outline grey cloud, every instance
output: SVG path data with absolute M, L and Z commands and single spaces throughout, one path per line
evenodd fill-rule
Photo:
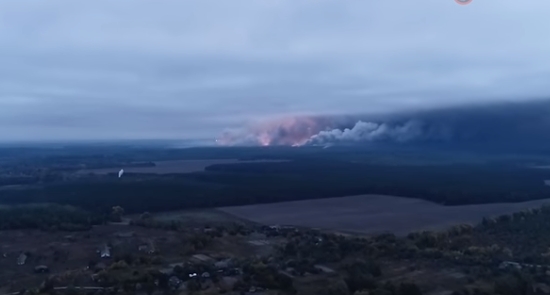
M 87 136 L 95 138 L 144 138 L 160 136 L 170 138 L 213 137 L 224 130 L 284 116 L 340 115 L 354 113 L 390 113 L 429 109 L 483 102 L 522 101 L 550 95 L 546 86 L 550 73 L 550 42 L 545 38 L 550 4 L 543 1 L 526 3 L 513 0 L 475 0 L 468 6 L 459 6 L 452 0 L 429 0 L 421 2 L 408 0 L 339 2 L 335 1 L 167 1 L 160 3 L 138 0 L 130 2 L 101 0 L 85 3 L 63 0 L 32 0 L 24 2 L 8 1 L 0 2 L 0 65 L 0 140 L 31 138 L 69 139 Z
M 515 102 L 484 104 L 473 106 L 466 106 L 414 112 L 407 112 L 396 114 L 371 117 L 374 121 L 390 127 L 383 130 L 386 136 L 379 138 L 385 140 L 427 142 L 444 142 L 458 144 L 486 144 L 490 146 L 534 146 L 545 147 L 550 145 L 550 103 L 550 99 L 540 99 L 529 102 Z M 365 142 L 371 138 L 363 136 Z M 404 135 L 408 136 L 406 140 L 402 140 Z

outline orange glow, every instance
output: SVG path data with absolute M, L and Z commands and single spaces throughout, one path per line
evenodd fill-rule
M 220 145 L 228 146 L 235 145 L 248 145 L 271 146 L 277 145 L 296 146 L 304 145 L 312 136 L 317 134 L 328 127 L 326 120 L 312 117 L 286 117 L 264 122 L 255 125 L 243 131 L 237 132 L 227 132 L 215 141 Z

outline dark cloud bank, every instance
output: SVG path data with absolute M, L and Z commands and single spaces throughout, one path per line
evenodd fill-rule
M 257 138 L 269 138 L 269 145 L 289 145 L 298 138 L 303 139 L 295 145 L 312 145 L 343 144 L 366 145 L 376 143 L 391 143 L 405 145 L 425 144 L 482 147 L 509 148 L 513 149 L 522 147 L 540 149 L 550 147 L 550 100 L 539 100 L 521 103 L 512 102 L 448 108 L 422 111 L 415 111 L 382 115 L 360 115 L 293 117 L 266 124 L 269 128 L 255 126 L 232 134 L 234 145 L 252 145 L 261 143 Z M 310 130 L 310 134 L 304 130 Z

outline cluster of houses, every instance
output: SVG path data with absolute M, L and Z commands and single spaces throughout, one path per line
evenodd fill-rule
M 17 265 L 19 265 L 21 266 L 26 264 L 28 257 L 27 253 L 21 252 L 23 253 L 20 253 L 16 260 Z M 37 273 L 47 273 L 50 271 L 49 270 L 48 266 L 44 265 L 39 265 L 34 268 L 34 272 Z M 2 255 L 6 258 L 7 256 L 7 254 Z
M 137 249 L 140 253 L 141 252 L 149 254 L 153 254 L 157 251 L 156 250 L 154 243 L 152 240 L 147 240 L 147 241 L 139 245 Z M 111 246 L 110 248 L 108 244 L 104 244 L 98 249 L 97 253 L 99 254 L 100 258 L 110 258 L 112 254 L 111 253 Z
M 550 268 L 550 266 L 546 265 L 537 265 L 533 264 L 521 263 L 510 261 L 504 261 L 499 264 L 499 268 L 502 269 L 513 269 L 532 268 Z
M 210 256 L 203 254 L 196 254 L 191 257 L 187 263 L 174 263 L 165 268 L 158 270 L 161 272 L 169 276 L 169 286 L 173 289 L 183 289 L 187 288 L 189 284 L 193 284 L 199 283 L 201 289 L 207 289 L 213 286 L 212 278 L 215 276 L 221 279 L 219 281 L 234 281 L 230 278 L 242 275 L 242 270 L 234 266 L 233 262 L 231 258 L 216 261 Z
M 157 251 L 156 250 L 154 243 L 153 244 L 152 240 L 150 240 L 146 243 L 142 244 L 138 246 L 138 251 L 143 252 L 149 254 L 153 254 Z
M 159 269 L 160 272 L 168 276 L 168 282 L 170 289 L 177 290 L 185 289 L 190 284 L 199 285 L 201 289 L 208 289 L 214 285 L 212 278 L 215 276 L 219 278 L 230 277 L 234 277 L 242 275 L 242 270 L 238 268 L 234 267 L 232 259 L 226 259 L 217 261 L 213 258 L 204 254 L 196 254 L 189 258 L 189 262 L 181 263 L 173 263 L 163 268 Z M 137 250 L 143 253 L 152 254 L 156 252 L 155 245 L 151 240 L 138 245 Z M 97 252 L 100 258 L 104 259 L 108 259 L 112 257 L 111 248 L 108 244 L 104 244 L 98 248 Z
M 270 226 L 266 226 L 262 227 L 262 230 L 267 233 L 277 233 L 294 232 L 298 232 L 298 230 L 295 226 L 285 225 L 272 225 Z

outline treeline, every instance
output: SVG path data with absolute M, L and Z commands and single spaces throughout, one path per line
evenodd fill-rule
M 432 232 L 428 231 L 412 233 L 405 238 L 399 238 L 391 234 L 386 234 L 370 237 L 347 237 L 310 230 L 274 232 L 270 235 L 284 235 L 288 241 L 286 245 L 278 248 L 276 261 L 280 261 L 283 269 L 292 269 L 292 275 L 301 276 L 305 273 L 316 273 L 315 266 L 319 264 L 335 266 L 335 262 L 342 262 L 336 268 L 344 279 L 339 289 L 349 291 L 336 294 L 401 294 L 387 281 L 379 279 L 389 269 L 395 270 L 389 262 L 394 261 L 401 263 L 407 261 L 411 262 L 411 271 L 421 265 L 437 272 L 444 270 L 453 269 L 463 272 L 467 283 L 451 294 L 460 295 L 489 294 L 548 294 L 543 291 L 550 282 L 548 274 L 550 267 L 550 256 L 548 248 L 550 225 L 550 207 L 546 206 L 537 209 L 529 210 L 487 219 L 475 226 L 463 224 L 452 227 L 445 231 Z M 409 285 L 410 291 L 405 294 L 421 294 L 418 286 Z M 512 265 L 502 266 L 502 261 L 511 262 L 518 262 L 517 266 Z M 420 282 L 423 286 L 434 288 L 433 282 Z M 325 294 L 319 291 L 311 294 Z M 542 285 L 543 289 L 537 290 Z
M 94 214 L 75 207 L 51 204 L 35 204 L 37 205 L 9 206 L 0 208 L 0 230 L 19 229 L 63 230 L 66 231 L 73 231 L 86 230 L 95 224 L 100 224 L 104 222 L 105 218 L 98 214 Z
M 73 205 L 89 209 L 104 209 L 119 205 L 129 213 L 141 213 L 145 211 L 158 211 L 240 205 L 365 194 L 385 194 L 424 199 L 442 204 L 451 205 L 525 201 L 535 199 L 550 198 L 550 187 L 545 185 L 543 181 L 550 178 L 550 170 L 525 168 L 511 165 L 464 165 L 402 166 L 376 165 L 321 159 L 304 159 L 295 161 L 212 165 L 204 172 L 188 174 L 156 175 L 128 175 L 120 179 L 110 178 L 87 178 L 66 182 L 47 184 L 41 187 L 18 190 L 4 190 L 0 192 L 0 203 L 40 203 L 49 202 Z
M 475 165 L 456 164 L 452 165 L 429 165 L 425 166 L 405 165 L 378 165 L 337 161 L 302 160 L 293 162 L 220 165 L 209 166 L 206 170 L 212 173 L 207 176 L 216 179 L 218 183 L 239 185 L 243 187 L 248 186 L 252 189 L 263 188 L 267 195 L 277 194 L 298 196 L 303 195 L 308 196 L 315 195 L 320 197 L 372 193 L 394 195 L 424 199 L 443 204 L 452 205 L 504 202 L 514 202 L 545 198 L 550 198 L 550 187 L 543 184 L 545 179 L 550 179 L 550 170 L 521 167 L 514 165 L 479 164 Z
M 496 218 L 485 218 L 482 223 L 477 226 L 474 237 L 477 242 L 486 246 L 495 244 L 506 245 L 514 254 L 514 261 L 530 264 L 536 264 L 545 265 L 550 269 L 550 238 L 550 206 L 546 205 L 536 209 L 526 210 L 508 215 L 503 215 Z M 530 241 L 528 242 L 519 242 L 517 241 Z
M 0 176 L 0 187 L 2 186 L 15 185 L 26 185 L 38 183 L 40 180 L 40 178 L 36 176 L 11 176 L 13 177 Z

